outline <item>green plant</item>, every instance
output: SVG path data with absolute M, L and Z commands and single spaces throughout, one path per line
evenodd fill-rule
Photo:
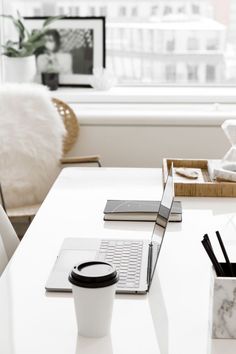
M 3 54 L 9 57 L 26 57 L 35 54 L 36 50 L 44 45 L 45 42 L 44 37 L 49 25 L 54 22 L 64 17 L 62 16 L 54 16 L 46 18 L 42 24 L 42 28 L 29 31 L 25 26 L 23 18 L 18 11 L 16 17 L 9 15 L 0 15 L 3 17 L 11 20 L 19 36 L 19 40 L 17 41 L 8 40 L 5 45 L 2 45 L 4 52 Z

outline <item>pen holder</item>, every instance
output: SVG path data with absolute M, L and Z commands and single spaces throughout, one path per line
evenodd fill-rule
M 220 263 L 224 271 L 228 276 L 222 277 L 217 277 L 214 271 L 213 299 L 212 320 L 212 338 L 227 338 L 236 339 L 236 277 L 231 277 L 229 269 L 227 263 Z M 232 263 L 233 271 L 236 276 L 236 263 Z

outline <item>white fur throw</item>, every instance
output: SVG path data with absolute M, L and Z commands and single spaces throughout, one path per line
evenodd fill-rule
M 53 105 L 48 91 L 44 86 L 35 84 L 6 84 L 0 86 L 0 179 L 7 207 L 13 207 L 24 206 L 41 203 L 46 195 L 59 172 L 59 160 L 62 154 L 62 142 L 65 131 L 64 125 L 61 118 Z

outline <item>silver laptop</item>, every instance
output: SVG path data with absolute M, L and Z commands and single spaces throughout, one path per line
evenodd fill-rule
M 117 287 L 117 293 L 146 293 L 150 288 L 164 236 L 167 226 L 174 198 L 174 187 L 172 169 L 167 179 L 159 209 L 150 240 L 136 239 L 138 240 L 122 239 L 115 240 L 111 239 L 70 238 L 66 238 L 63 243 L 60 251 L 50 275 L 45 287 L 47 291 L 60 292 L 71 292 L 71 286 L 68 280 L 68 276 L 69 272 L 76 263 L 90 259 L 96 259 L 106 261 L 115 265 L 119 273 L 119 281 Z

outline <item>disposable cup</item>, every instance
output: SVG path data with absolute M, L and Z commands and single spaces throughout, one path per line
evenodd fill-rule
M 87 337 L 102 337 L 108 335 L 110 331 L 113 307 L 116 285 L 119 278 L 116 270 L 114 266 L 106 262 L 94 261 L 84 262 L 74 266 L 69 276 L 69 281 L 71 282 L 76 316 L 78 328 L 78 334 Z

